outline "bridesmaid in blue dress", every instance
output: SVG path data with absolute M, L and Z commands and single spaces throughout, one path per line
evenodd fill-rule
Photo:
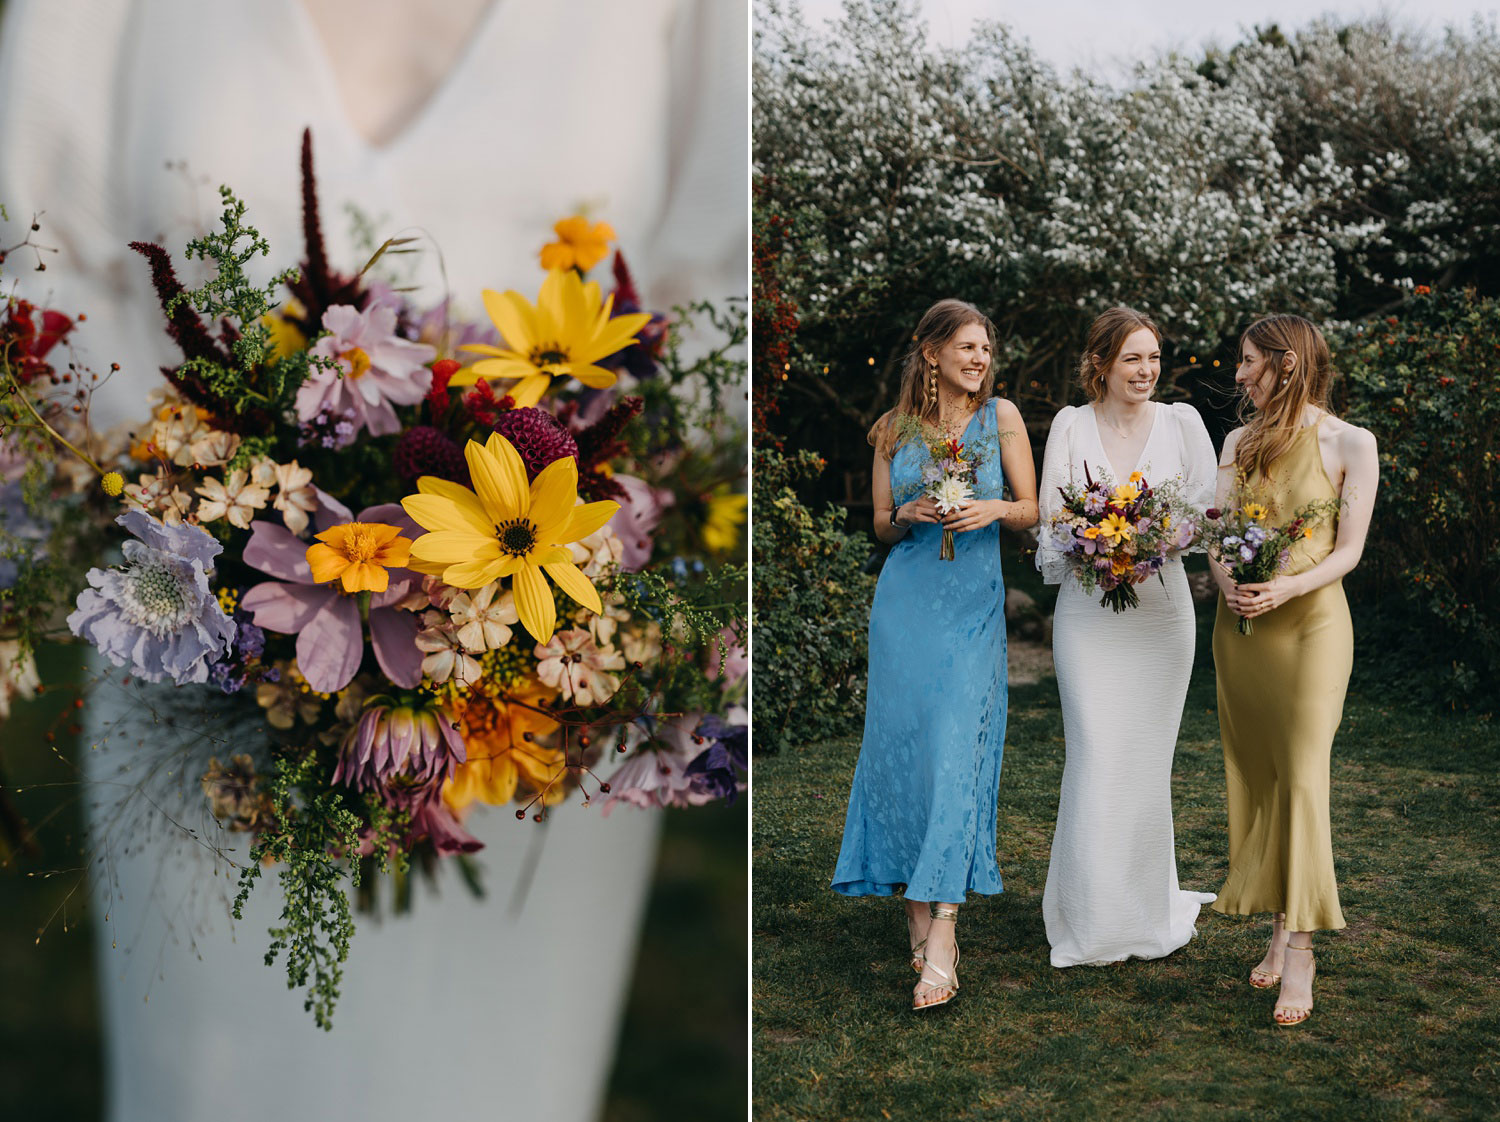
M 946 1004 L 958 993 L 956 927 L 958 907 L 968 893 L 995 894 L 1002 890 L 996 856 L 996 802 L 1006 721 L 1007 671 L 1000 524 L 1019 529 L 1034 525 L 1038 517 L 1034 465 L 1024 426 L 1015 404 L 992 396 L 994 327 L 973 305 L 950 299 L 935 304 L 920 321 L 903 371 L 898 404 L 871 429 L 875 534 L 893 547 L 881 572 L 871 611 L 865 729 L 832 888 L 843 895 L 904 895 L 913 969 L 921 974 L 913 995 L 914 1010 Z M 906 415 L 918 417 L 980 457 L 971 501 L 944 516 L 923 492 L 929 457 L 923 441 L 901 439 L 900 427 Z M 954 531 L 954 559 L 939 559 L 943 528 Z M 1001 497 L 1008 481 L 1013 500 Z

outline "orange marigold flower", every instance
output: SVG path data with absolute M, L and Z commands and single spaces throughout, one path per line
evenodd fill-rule
M 333 527 L 315 536 L 319 541 L 307 548 L 306 557 L 316 583 L 341 580 L 344 591 L 350 593 L 365 591 L 384 592 L 389 587 L 388 567 L 405 567 L 409 561 L 411 540 L 402 536 L 400 528 L 382 523 L 351 522 Z
M 545 805 L 559 803 L 566 793 L 562 777 L 567 759 L 563 750 L 542 746 L 536 739 L 556 731 L 559 723 L 537 709 L 556 694 L 534 681 L 514 692 L 514 698 L 492 697 L 477 692 L 469 694 L 460 719 L 467 750 L 467 762 L 460 764 L 443 788 L 443 797 L 449 807 L 459 811 L 477 799 L 490 805 L 502 805 L 514 798 L 519 786 L 535 791 L 546 790 Z
M 608 255 L 608 244 L 616 238 L 615 232 L 609 224 L 603 222 L 591 224 L 580 214 L 559 221 L 553 227 L 559 240 L 548 244 L 540 252 L 540 263 L 544 269 L 577 269 L 586 272 Z

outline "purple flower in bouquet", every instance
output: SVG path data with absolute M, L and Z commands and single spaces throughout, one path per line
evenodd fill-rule
M 388 805 L 410 812 L 412 840 L 427 836 L 439 853 L 474 852 L 483 845 L 466 832 L 443 804 L 440 796 L 443 782 L 451 777 L 456 766 L 466 760 L 466 746 L 452 714 L 442 707 L 420 708 L 372 702 L 342 742 L 333 781 L 379 795 Z
M 323 412 L 333 415 L 352 414 L 355 427 L 379 435 L 394 434 L 401 429 L 392 405 L 414 405 L 421 401 L 431 384 L 431 371 L 425 367 L 437 354 L 432 346 L 409 342 L 396 334 L 396 313 L 391 307 L 377 306 L 363 311 L 347 305 L 337 305 L 326 310 L 321 321 L 330 334 L 319 339 L 310 349 L 311 355 L 336 360 L 336 368 L 316 367 L 297 392 L 296 405 L 299 420 L 310 423 Z
M 1246 529 L 1244 537 L 1245 542 L 1253 546 L 1258 547 L 1267 539 L 1267 531 L 1260 526 L 1252 524 Z
M 707 741 L 697 737 L 694 731 L 702 716 L 697 714 L 687 714 L 680 720 L 658 726 L 651 716 L 638 717 L 633 727 L 648 734 L 633 755 L 611 775 L 608 781 L 611 790 L 601 812 L 606 817 L 617 803 L 623 802 L 640 807 L 702 805 L 716 797 L 702 790 L 697 777 L 687 774 L 687 766 L 704 751 Z
M 670 490 L 654 488 L 643 480 L 628 475 L 618 474 L 612 477 L 623 491 L 620 509 L 607 525 L 621 540 L 623 547 L 621 571 L 631 572 L 638 571 L 649 561 L 652 551 L 652 535 L 660 522 L 665 508 L 675 503 L 675 497 Z
M 688 764 L 686 773 L 693 778 L 699 791 L 715 799 L 724 799 L 730 806 L 745 785 L 743 777 L 748 761 L 748 727 L 741 724 L 729 725 L 716 716 L 708 716 L 699 725 L 695 733 L 709 742 L 709 746 Z
M 79 595 L 76 610 L 67 617 L 70 631 L 93 644 L 117 665 L 129 665 L 133 674 L 153 682 L 169 677 L 178 684 L 206 682 L 211 665 L 229 653 L 237 630 L 209 587 L 213 559 L 223 547 L 208 533 L 193 525 L 165 526 L 141 510 L 129 510 L 115 521 L 136 536 L 122 546 L 126 565 L 117 569 L 91 569 L 87 575 L 90 586 Z
M 1176 526 L 1176 534 L 1172 544 L 1172 549 L 1180 551 L 1186 549 L 1192 545 L 1197 535 L 1197 526 L 1192 522 L 1185 519 L 1178 522 Z
M 1096 484 L 1088 489 L 1083 498 L 1085 513 L 1089 515 L 1097 515 L 1103 512 L 1108 502 L 1108 496 L 1101 486 Z
M 250 666 L 259 660 L 264 651 L 265 632 L 253 623 L 250 614 L 243 611 L 236 611 L 232 617 L 236 627 L 236 631 L 230 656 L 208 668 L 210 680 L 226 694 L 234 694 L 243 688 L 249 680 Z
M 255 625 L 270 631 L 297 636 L 296 651 L 299 671 L 314 690 L 332 694 L 347 685 L 359 667 L 365 649 L 358 597 L 342 593 L 338 581 L 316 584 L 306 557 L 308 545 L 283 527 L 258 519 L 243 553 L 244 562 L 278 579 L 256 585 L 243 596 L 242 606 L 253 613 Z M 411 688 L 422 679 L 422 653 L 415 644 L 419 626 L 416 615 L 397 606 L 422 580 L 410 570 L 393 568 L 385 592 L 370 593 L 368 620 L 373 649 L 382 672 L 396 685 Z M 384 504 L 361 511 L 356 521 L 400 526 L 413 539 L 423 532 L 397 504 Z M 319 521 L 332 525 L 353 520 L 342 505 L 320 493 Z
M 12 539 L 9 543 L 0 544 L 0 590 L 11 588 L 19 577 L 18 557 L 35 556 L 50 533 L 50 527 L 35 517 L 24 501 L 22 482 L 16 481 L 0 485 L 0 532 Z

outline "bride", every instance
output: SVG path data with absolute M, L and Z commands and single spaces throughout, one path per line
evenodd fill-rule
M 1061 504 L 1059 487 L 1103 474 L 1120 483 L 1138 471 L 1153 485 L 1181 476 L 1186 500 L 1200 512 L 1212 502 L 1216 471 L 1215 453 L 1201 418 L 1188 403 L 1164 404 L 1150 399 L 1160 373 L 1160 333 L 1150 318 L 1120 306 L 1100 315 L 1091 327 L 1079 374 L 1089 405 L 1063 408 L 1054 419 L 1046 447 L 1039 499 L 1043 531 L 1036 561 L 1048 583 L 1061 583 L 1054 621 L 1054 656 L 1065 729 L 1065 769 L 1042 908 L 1053 967 L 1163 957 L 1190 941 L 1200 906 L 1215 896 L 1178 889 L 1170 794 L 1172 758 L 1193 660 L 1195 629 L 1193 604 L 1180 557 L 1169 560 L 1160 577 L 1136 586 L 1140 606 L 1116 613 L 1083 591 L 1045 531 Z

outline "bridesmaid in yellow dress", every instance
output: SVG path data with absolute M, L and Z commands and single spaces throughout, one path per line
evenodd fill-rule
M 1273 1018 L 1279 1026 L 1304 1022 L 1312 1010 L 1312 931 L 1345 927 L 1335 880 L 1329 814 L 1330 758 L 1354 654 L 1351 622 L 1341 580 L 1360 560 L 1378 486 L 1377 446 L 1372 433 L 1334 417 L 1325 406 L 1331 374 L 1328 346 L 1315 324 L 1295 315 L 1272 315 L 1252 324 L 1241 340 L 1236 382 L 1253 410 L 1245 424 L 1227 436 L 1219 468 L 1218 504 L 1224 506 L 1239 487 L 1284 520 L 1308 501 L 1338 499 L 1339 514 L 1316 523 L 1311 536 L 1293 546 L 1286 569 L 1268 582 L 1237 584 L 1217 561 L 1210 566 L 1221 591 L 1213 640 L 1228 793 L 1230 870 L 1213 908 L 1227 914 L 1274 913 L 1270 947 L 1248 980 L 1259 989 L 1282 983 Z M 1251 635 L 1238 634 L 1236 616 L 1255 620 Z

